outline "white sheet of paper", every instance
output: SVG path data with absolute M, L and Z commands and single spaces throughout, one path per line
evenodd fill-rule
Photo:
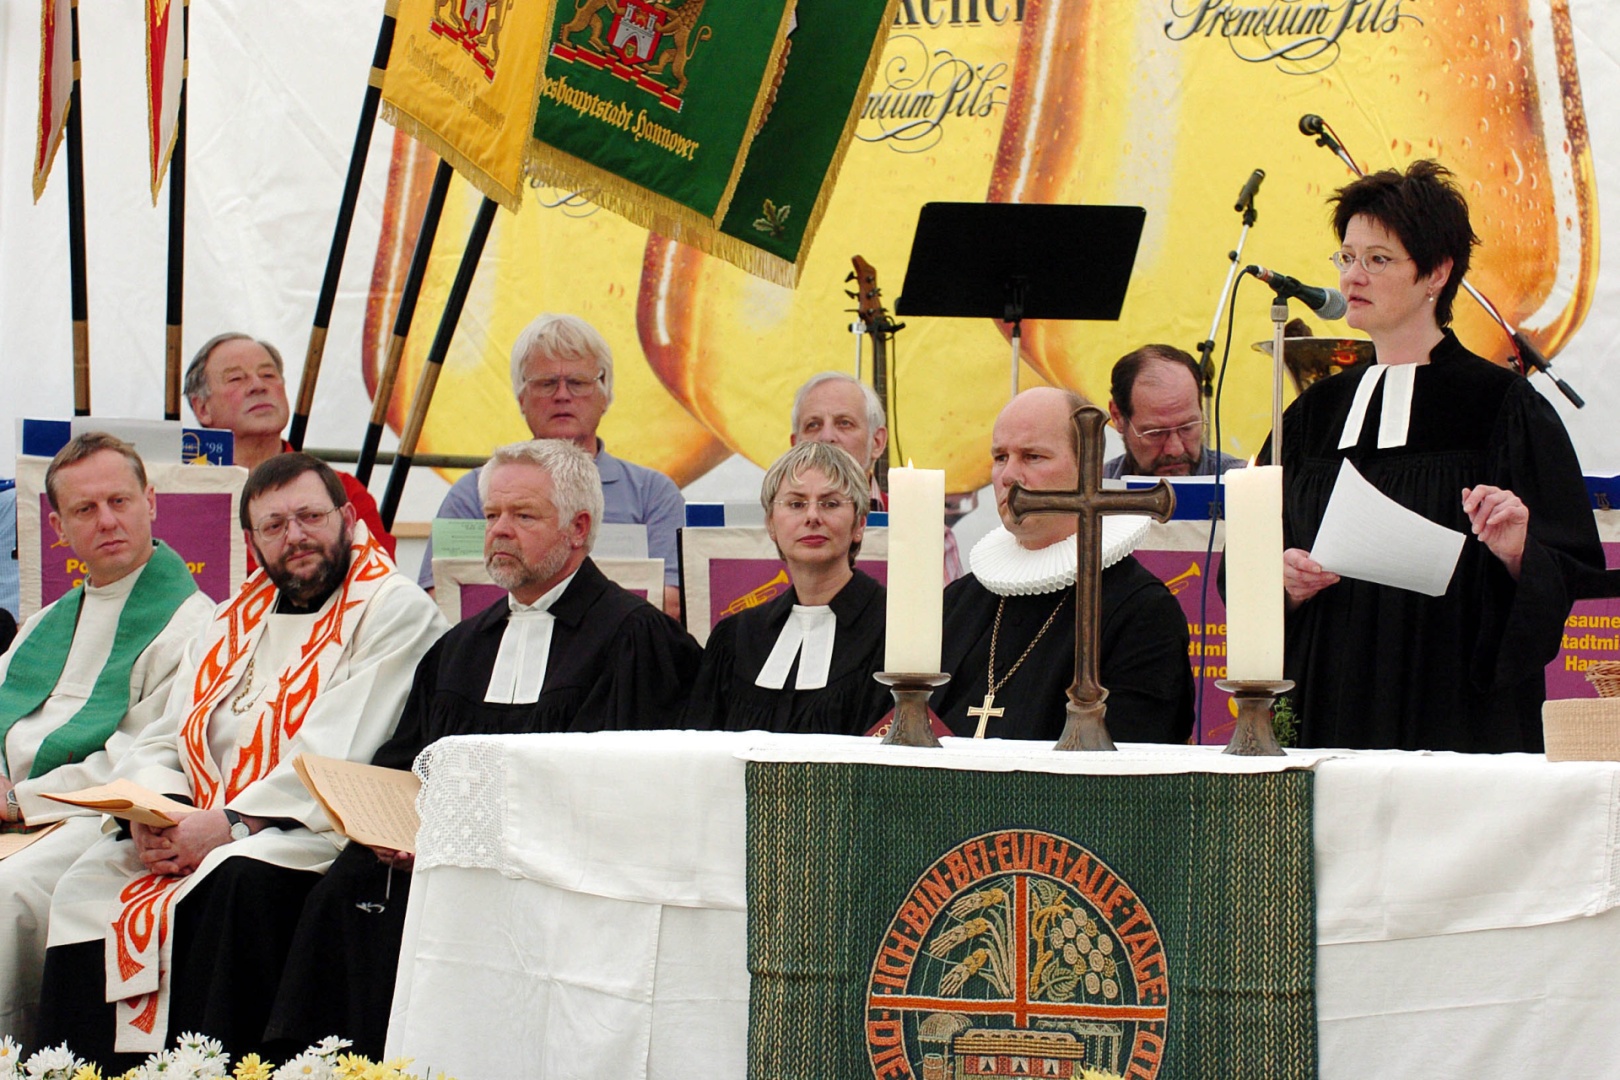
M 605 524 L 599 525 L 597 538 L 592 549 L 592 556 L 600 558 L 622 558 L 643 559 L 648 557 L 647 528 L 642 524 Z
M 1388 498 L 1364 478 L 1347 458 L 1342 465 L 1310 555 L 1325 569 L 1343 576 L 1405 589 L 1433 596 L 1445 594 L 1467 535 L 1434 523 Z

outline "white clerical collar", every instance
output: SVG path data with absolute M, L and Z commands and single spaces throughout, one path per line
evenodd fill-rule
M 974 546 L 968 559 L 971 571 L 980 584 L 993 593 L 1002 596 L 1043 594 L 1074 585 L 1077 571 L 1077 536 L 1072 536 L 1039 549 L 1024 548 L 1004 526 L 999 525 Z M 1136 515 L 1105 515 L 1102 521 L 1102 567 L 1106 569 L 1130 554 L 1146 533 L 1151 522 L 1149 517 Z
M 1402 447 L 1407 443 L 1416 373 L 1419 363 L 1402 364 L 1375 364 L 1358 383 L 1338 446 L 1339 450 L 1352 448 L 1359 442 L 1372 395 L 1382 378 L 1385 389 L 1381 410 L 1377 447 L 1383 449 Z
M 794 689 L 803 690 L 821 689 L 827 686 L 836 628 L 836 618 L 830 606 L 808 606 L 795 605 L 755 683 L 760 688 L 782 690 L 795 657 L 800 658 Z
M 507 704 L 531 704 L 537 702 L 545 681 L 555 620 L 549 609 L 564 592 L 577 574 L 577 570 L 531 604 L 523 604 L 508 593 L 509 610 L 507 620 L 484 700 L 488 703 Z
M 102 600 L 112 600 L 130 596 L 140 576 L 151 560 L 139 567 L 110 584 L 102 586 L 93 585 L 87 577 L 84 583 L 86 595 Z

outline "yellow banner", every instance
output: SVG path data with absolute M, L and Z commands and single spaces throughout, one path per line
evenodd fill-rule
M 524 156 L 534 115 L 542 46 L 550 31 L 551 5 L 497 0 L 400 0 L 392 52 L 382 91 L 384 119 L 424 143 L 485 195 L 515 212 L 521 201 Z

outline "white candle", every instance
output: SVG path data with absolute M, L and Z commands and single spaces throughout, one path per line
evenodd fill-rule
M 935 673 L 940 667 L 942 632 L 943 546 L 945 471 L 896 467 L 889 470 L 888 568 L 885 670 L 898 673 Z
M 1228 635 L 1227 678 L 1235 680 L 1274 681 L 1283 678 L 1284 614 L 1282 506 L 1282 468 L 1276 465 L 1233 470 L 1224 474 L 1226 493 L 1225 570 Z

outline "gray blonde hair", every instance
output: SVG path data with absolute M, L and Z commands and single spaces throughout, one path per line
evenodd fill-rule
M 572 315 L 544 313 L 538 316 L 519 333 L 511 349 L 510 370 L 514 398 L 520 397 L 525 377 L 524 369 L 529 356 L 536 354 L 555 359 L 585 361 L 595 365 L 602 380 L 608 406 L 613 402 L 613 361 L 610 347 L 600 333 L 584 320 Z
M 878 429 L 886 427 L 886 419 L 882 404 L 874 390 L 869 386 L 846 373 L 834 371 L 825 371 L 811 377 L 796 391 L 791 414 L 791 427 L 794 434 L 799 431 L 804 399 L 814 388 L 829 382 L 843 382 L 856 387 L 862 392 L 866 405 L 866 417 L 869 441 L 875 439 Z
M 853 502 L 857 526 L 864 522 L 870 510 L 870 493 L 869 482 L 864 469 L 847 451 L 835 444 L 807 441 L 793 445 L 771 465 L 763 479 L 760 498 L 767 517 L 771 514 L 776 499 L 783 485 L 798 480 L 806 471 L 813 470 L 821 472 L 840 493 Z M 849 554 L 850 566 L 854 566 L 861 544 L 858 540 L 852 543 Z
M 571 520 L 577 513 L 584 511 L 590 515 L 590 527 L 587 539 L 587 552 L 593 547 L 604 510 L 604 502 L 599 473 L 593 459 L 569 440 L 545 439 L 522 441 L 497 448 L 480 471 L 478 487 L 481 504 L 488 499 L 492 469 L 502 464 L 528 464 L 537 466 L 547 473 L 552 483 L 552 501 L 561 525 Z
M 100 452 L 109 451 L 122 455 L 129 465 L 139 488 L 144 492 L 149 485 L 142 458 L 132 445 L 109 433 L 98 431 L 85 431 L 74 437 L 57 452 L 47 467 L 45 482 L 47 498 L 52 510 L 59 512 L 57 485 L 57 474 L 62 468 L 76 464 Z
M 260 340 L 242 332 L 224 332 L 209 339 L 195 353 L 184 374 L 183 393 L 193 404 L 207 401 L 211 394 L 211 389 L 206 376 L 206 364 L 211 354 L 217 347 L 230 341 L 243 340 L 251 341 L 264 348 L 273 361 L 279 376 L 284 374 L 284 362 L 278 349 L 268 341 Z

